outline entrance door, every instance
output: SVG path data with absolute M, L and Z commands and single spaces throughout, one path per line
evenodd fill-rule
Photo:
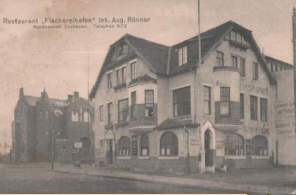
M 108 144 L 107 155 L 107 164 L 113 164 L 113 141 L 112 140 L 108 140 Z
M 206 167 L 211 166 L 211 158 L 210 143 L 211 142 L 210 133 L 211 133 L 210 130 L 206 130 L 205 133 L 205 142 L 204 140 L 205 147 L 204 145 L 205 151 L 205 165 Z

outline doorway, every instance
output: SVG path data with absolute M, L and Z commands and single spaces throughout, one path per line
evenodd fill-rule
M 211 150 L 210 146 L 211 142 L 211 138 L 210 134 L 211 134 L 210 130 L 206 130 L 205 133 L 205 139 L 204 143 L 205 153 L 205 165 L 206 167 L 211 166 L 212 166 L 211 159 Z
M 113 164 L 113 142 L 111 139 L 107 141 L 107 146 L 108 144 L 107 151 L 107 164 Z

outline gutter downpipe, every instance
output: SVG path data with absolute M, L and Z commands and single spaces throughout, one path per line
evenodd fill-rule
M 187 161 L 188 165 L 187 163 L 187 170 L 189 174 L 190 172 L 190 158 L 189 143 L 189 132 L 186 127 L 185 125 L 184 128 L 185 133 L 186 131 L 187 137 Z

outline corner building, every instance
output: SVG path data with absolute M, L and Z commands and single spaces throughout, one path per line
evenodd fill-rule
M 272 72 L 279 71 L 289 71 L 293 66 L 270 57 L 264 56 L 260 51 L 251 31 L 231 21 L 230 21 L 201 34 L 201 59 L 198 56 L 198 36 L 194 37 L 172 46 L 167 46 L 149 41 L 127 34 L 110 46 L 109 50 L 90 95 L 95 101 L 95 117 L 94 127 L 96 139 L 95 148 L 96 162 L 100 165 L 112 165 L 117 167 L 148 171 L 201 172 L 213 172 L 218 169 L 250 168 L 271 166 L 275 160 L 275 142 L 276 136 L 273 123 L 274 118 L 273 107 L 276 100 L 276 78 Z M 201 67 L 197 66 L 201 60 Z

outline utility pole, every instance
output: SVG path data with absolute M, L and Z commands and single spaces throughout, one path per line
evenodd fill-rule
M 295 107 L 296 103 L 296 9 L 294 6 L 293 11 L 292 21 L 293 37 L 293 57 L 294 73 L 294 108 L 295 112 L 294 115 L 295 113 L 294 119 L 295 117 L 295 123 L 296 121 L 296 105 Z M 296 129 L 295 127 L 295 131 L 296 133 Z
M 7 155 L 6 148 L 7 147 L 6 142 L 6 128 L 4 131 L 5 142 L 4 146 L 5 152 L 5 157 Z
M 53 105 L 52 118 L 52 125 L 51 140 L 51 148 L 52 152 L 51 150 L 52 153 L 51 156 L 52 154 L 51 159 L 51 168 L 53 171 L 54 167 L 54 124 L 55 112 L 55 108 Z

